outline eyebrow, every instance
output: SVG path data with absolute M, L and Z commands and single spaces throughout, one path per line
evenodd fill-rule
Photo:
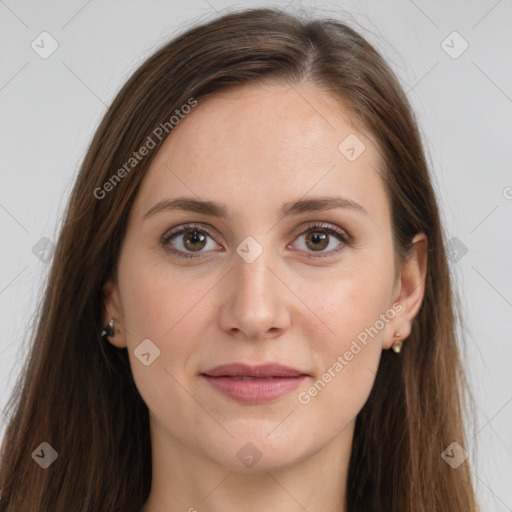
M 216 202 L 186 197 L 179 197 L 172 199 L 167 199 L 160 201 L 154 205 L 144 214 L 143 220 L 159 212 L 166 211 L 171 211 L 176 209 L 213 216 L 223 219 L 229 219 L 231 217 L 226 206 Z M 367 210 L 360 204 L 350 199 L 342 197 L 331 197 L 327 196 L 295 201 L 285 203 L 280 210 L 283 217 L 338 208 L 348 209 L 368 215 Z

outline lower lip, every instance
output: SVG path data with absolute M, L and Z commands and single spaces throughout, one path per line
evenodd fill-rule
M 213 377 L 206 375 L 202 376 L 219 392 L 239 402 L 250 404 L 256 404 L 274 400 L 287 394 L 296 389 L 305 378 L 306 374 L 295 377 L 278 377 L 269 379 L 257 378 L 245 380 L 238 379 L 231 377 Z

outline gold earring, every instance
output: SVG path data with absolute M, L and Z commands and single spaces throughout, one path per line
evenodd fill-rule
M 395 353 L 400 353 L 402 346 L 403 343 L 402 340 L 398 339 L 393 343 L 392 348 Z M 394 336 L 394 337 L 398 338 L 400 337 L 400 333 L 397 331 L 395 331 Z

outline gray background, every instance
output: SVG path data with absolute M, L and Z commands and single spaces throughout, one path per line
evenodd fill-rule
M 339 16 L 352 24 L 383 53 L 401 79 L 418 117 L 441 204 L 444 221 L 453 249 L 451 267 L 455 283 L 462 296 L 465 322 L 464 355 L 471 385 L 476 400 L 475 423 L 467 447 L 483 512 L 512 511 L 512 299 L 512 228 L 512 58 L 512 0 L 453 1 L 399 0 L 391 2 L 292 2 L 289 9 L 317 7 L 320 14 Z M 0 0 L 0 55 L 1 165 L 0 214 L 2 263 L 0 267 L 0 317 L 3 333 L 0 343 L 0 406 L 3 411 L 26 351 L 25 341 L 49 264 L 43 250 L 50 249 L 77 170 L 93 132 L 118 89 L 136 67 L 159 46 L 183 28 L 235 6 L 276 5 L 284 9 L 290 2 L 228 2 L 210 0 L 166 1 L 28 1 Z M 45 30 L 59 43 L 56 51 L 44 60 L 30 45 Z M 452 58 L 464 48 L 464 40 L 470 45 L 459 57 Z M 5 415 L 1 415 L 1 433 L 5 429 Z

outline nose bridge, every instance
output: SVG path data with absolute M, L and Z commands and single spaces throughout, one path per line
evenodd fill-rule
M 248 337 L 260 337 L 269 329 L 284 327 L 284 309 L 285 299 L 283 295 L 283 285 L 275 275 L 273 269 L 275 262 L 270 249 L 253 239 L 246 240 L 237 246 L 237 252 L 231 274 L 230 292 L 224 304 L 223 321 L 224 329 L 236 329 L 244 332 Z
M 234 289 L 237 296 L 237 303 L 244 302 L 252 303 L 253 308 L 256 302 L 265 302 L 272 299 L 274 291 L 274 284 L 275 277 L 269 268 L 272 264 L 271 259 L 271 251 L 268 247 L 264 248 L 262 244 L 250 238 L 241 243 L 237 249 L 237 254 L 233 271 Z

